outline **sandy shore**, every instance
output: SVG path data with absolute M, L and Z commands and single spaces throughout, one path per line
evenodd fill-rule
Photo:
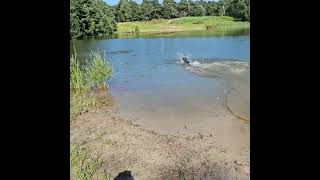
M 233 155 L 221 148 L 216 146 L 213 137 L 209 135 L 195 134 L 194 136 L 182 137 L 170 135 L 160 135 L 155 132 L 144 129 L 133 122 L 120 117 L 113 105 L 106 105 L 102 107 L 78 116 L 70 122 L 70 135 L 71 146 L 77 147 L 80 146 L 85 147 L 90 154 L 95 157 L 100 157 L 103 162 L 102 171 L 107 174 L 112 178 L 120 172 L 127 170 L 131 171 L 136 180 L 158 179 L 249 179 L 249 162 L 248 158 L 243 158 L 239 156 Z

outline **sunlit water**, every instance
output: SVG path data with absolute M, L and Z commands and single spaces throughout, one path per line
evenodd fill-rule
M 105 52 L 106 57 L 112 62 L 114 72 L 109 84 L 109 89 L 116 102 L 119 113 L 126 118 L 135 119 L 136 123 L 147 129 L 152 129 L 161 134 L 171 134 L 185 136 L 194 135 L 200 132 L 206 135 L 212 134 L 218 144 L 230 151 L 240 153 L 249 148 L 249 123 L 234 116 L 226 109 L 226 95 L 228 99 L 228 107 L 237 115 L 250 121 L 250 42 L 250 36 L 246 35 L 228 36 L 218 36 L 210 35 L 202 36 L 185 37 L 153 38 L 154 37 L 142 38 L 116 39 L 84 40 L 74 42 L 79 56 L 87 56 L 90 50 L 99 50 Z M 191 63 L 187 65 L 181 63 L 182 56 L 187 56 Z

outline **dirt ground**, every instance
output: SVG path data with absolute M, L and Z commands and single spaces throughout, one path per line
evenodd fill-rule
M 112 179 L 121 171 L 130 170 L 135 180 L 170 179 L 174 180 L 177 179 L 213 179 L 217 180 L 246 179 L 250 179 L 249 160 L 230 154 L 223 149 L 215 145 L 212 135 L 196 134 L 194 136 L 182 137 L 167 135 L 160 135 L 155 132 L 148 130 L 142 128 L 131 121 L 121 118 L 116 111 L 112 103 L 107 103 L 109 104 L 78 116 L 70 121 L 70 140 L 72 146 L 80 146 L 85 147 L 90 154 L 96 157 L 100 157 L 103 162 L 103 172 L 108 174 Z

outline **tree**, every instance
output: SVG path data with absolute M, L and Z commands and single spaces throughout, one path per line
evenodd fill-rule
M 116 8 L 116 18 L 117 22 L 124 22 L 131 21 L 132 19 L 132 10 L 130 5 L 128 1 L 129 0 L 120 0 Z
M 75 0 L 71 0 L 70 3 L 70 34 L 72 38 L 77 38 L 82 36 L 81 28 L 80 25 L 79 21 L 80 21 L 78 14 L 78 8 L 80 7 L 77 7 L 77 2 L 76 4 Z
M 141 5 L 141 16 L 142 20 L 145 20 L 158 19 L 162 17 L 162 13 L 161 12 L 162 8 L 158 1 L 159 0 L 143 0 L 143 1 Z
M 116 23 L 115 15 L 115 11 L 108 5 L 104 2 L 100 0 L 99 0 L 100 4 L 102 10 L 100 11 L 102 14 L 100 22 L 101 22 L 101 29 L 103 29 L 103 33 L 101 34 L 111 34 L 116 31 L 117 21 Z
M 194 16 L 205 16 L 206 14 L 205 3 L 202 1 L 197 1 L 194 3 L 192 3 L 192 10 L 191 15 Z
M 177 8 L 179 12 L 179 17 L 184 17 L 190 15 L 190 7 L 189 0 L 181 0 L 180 3 L 179 2 Z
M 226 7 L 225 9 L 226 6 L 225 1 L 221 0 L 219 0 L 216 5 L 216 11 L 215 9 L 216 15 L 220 16 L 224 16 L 225 15 L 225 11 Z
M 248 21 L 250 21 L 250 0 L 245 0 L 245 1 L 247 8 L 248 17 Z
M 152 18 L 152 12 L 151 14 L 152 8 L 152 4 L 148 1 L 150 0 L 143 0 L 142 4 L 141 5 L 141 19 L 144 20 L 151 20 Z
M 111 7 L 101 0 L 70 0 L 70 34 L 72 39 L 81 38 L 89 36 L 100 36 L 104 35 L 111 34 L 116 30 L 116 24 L 115 20 L 114 13 L 111 8 Z
M 206 14 L 209 16 L 213 16 L 217 15 L 216 12 L 216 2 L 212 1 L 210 1 L 207 3 L 206 10 Z
M 179 16 L 179 13 L 177 9 L 176 4 L 174 0 L 163 0 L 163 18 L 169 19 L 171 18 L 175 18 Z
M 158 19 L 162 17 L 162 7 L 158 0 L 151 0 L 152 8 L 152 19 Z
M 230 4 L 226 10 L 227 15 L 230 16 L 234 17 L 236 20 L 245 21 L 249 20 L 249 8 L 246 3 L 245 0 L 232 0 L 230 3 Z
M 135 1 L 131 0 L 129 2 L 131 9 L 132 14 L 131 21 L 137 21 L 141 20 L 141 11 L 140 7 Z

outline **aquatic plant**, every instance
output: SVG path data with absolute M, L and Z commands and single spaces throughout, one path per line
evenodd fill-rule
M 89 87 L 99 88 L 100 87 L 106 87 L 107 85 L 107 79 L 108 81 L 111 76 L 112 72 L 112 67 L 109 61 L 102 57 L 101 53 L 98 51 L 91 51 L 89 60 L 87 60 L 86 65 L 85 74 L 86 72 L 86 82 Z
M 107 82 L 111 76 L 112 72 L 112 67 L 109 61 L 104 58 L 99 51 L 92 51 L 88 59 L 81 66 L 80 62 L 77 58 L 76 53 L 70 57 L 70 96 L 71 94 L 70 101 L 70 117 L 72 118 L 76 115 L 88 111 L 90 107 L 96 106 L 98 102 L 94 92 L 95 89 L 103 87 L 103 90 L 106 91 L 107 89 Z

